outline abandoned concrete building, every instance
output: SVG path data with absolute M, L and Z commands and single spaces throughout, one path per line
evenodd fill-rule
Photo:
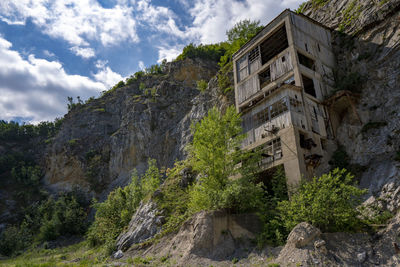
M 260 164 L 260 176 L 269 176 L 276 166 L 283 165 L 289 186 L 297 184 L 302 177 L 309 178 L 313 176 L 322 174 L 321 164 L 326 166 L 329 158 L 329 148 L 333 142 L 333 132 L 328 113 L 323 101 L 332 90 L 334 85 L 333 72 L 335 61 L 331 45 L 331 30 L 305 16 L 297 14 L 289 10 L 285 10 L 233 55 L 236 107 L 238 111 L 242 114 L 244 131 L 248 134 L 243 143 L 243 149 L 253 149 L 257 147 L 262 149 L 262 160 Z

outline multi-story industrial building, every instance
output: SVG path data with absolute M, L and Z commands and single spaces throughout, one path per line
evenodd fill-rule
M 243 149 L 252 149 L 261 146 L 263 159 L 260 165 L 260 176 L 268 177 L 275 166 L 283 165 L 289 185 L 296 185 L 302 177 L 308 178 L 312 176 L 322 174 L 321 163 L 326 163 L 329 154 L 328 149 L 333 139 L 331 125 L 326 107 L 322 104 L 325 98 L 332 92 L 334 84 L 333 71 L 335 64 L 334 56 L 331 45 L 331 30 L 303 15 L 296 14 L 290 10 L 286 10 L 267 25 L 253 38 L 233 55 L 236 105 L 238 112 L 242 113 L 243 127 L 248 136 L 243 142 Z

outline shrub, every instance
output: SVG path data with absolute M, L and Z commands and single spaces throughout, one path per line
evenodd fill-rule
M 201 93 L 202 91 L 202 93 L 206 91 L 208 84 L 205 80 L 200 80 L 198 81 L 197 82 L 197 88 Z
M 300 14 L 304 12 L 306 4 L 307 4 L 307 2 L 303 2 L 303 4 L 302 2 L 296 10 L 293 10 L 298 14 Z
M 156 160 L 154 159 L 149 159 L 148 162 L 148 168 L 147 170 L 141 179 L 143 195 L 145 196 L 150 195 L 158 188 L 161 182 L 161 177 L 160 172 L 156 164 Z
M 359 217 L 360 213 L 355 207 L 361 203 L 361 196 L 367 192 L 367 190 L 360 189 L 355 186 L 353 182 L 354 176 L 349 173 L 344 169 L 335 168 L 335 170 L 318 178 L 314 177 L 311 182 L 303 182 L 296 193 L 292 195 L 290 201 L 283 201 L 278 204 L 278 209 L 281 213 L 281 217 L 285 227 L 289 231 L 296 225 L 301 222 L 308 222 L 324 231 L 332 232 L 339 231 L 353 231 L 358 229 L 362 225 Z
M 277 206 L 280 201 L 284 201 L 288 200 L 288 196 L 287 181 L 283 166 L 281 165 L 276 167 L 275 171 L 271 178 L 269 183 L 265 185 L 266 193 L 265 199 L 263 205 L 260 205 L 258 212 L 260 219 L 263 223 L 263 230 L 257 239 L 258 246 L 262 247 L 266 244 L 275 246 L 284 244 L 287 236 L 289 232 L 284 226 L 281 219 L 279 211 L 277 210 Z
M 95 220 L 90 227 L 87 236 L 89 243 L 93 246 L 101 245 L 105 244 L 109 241 L 113 241 L 121 232 L 128 223 L 143 197 L 143 193 L 139 178 L 136 171 L 132 174 L 132 179 L 130 184 L 123 188 L 117 188 L 108 195 L 107 200 L 102 203 L 93 203 L 96 210 Z
M 61 236 L 70 235 L 81 235 L 86 231 L 87 227 L 86 219 L 87 215 L 82 206 L 82 202 L 78 201 L 78 196 L 73 193 L 69 193 L 59 196 L 56 201 L 52 196 L 38 204 L 32 204 L 26 209 L 25 218 L 19 226 L 10 226 L 4 231 L 0 239 L 0 253 L 7 255 L 14 255 L 31 245 L 34 240 L 41 241 L 47 241 L 56 239 Z
M 155 160 L 149 159 L 148 163 L 149 167 L 145 174 L 140 179 L 136 170 L 133 172 L 130 184 L 123 188 L 119 187 L 113 191 L 108 195 L 107 200 L 102 203 L 95 203 L 96 213 L 94 222 L 90 227 L 87 236 L 90 245 L 94 246 L 101 245 L 105 245 L 105 247 L 108 252 L 112 252 L 115 238 L 119 235 L 128 224 L 143 198 L 154 193 L 161 181 L 159 170 L 156 166 Z
M 190 58 L 192 59 L 199 58 L 212 60 L 218 62 L 225 52 L 225 49 L 223 43 L 219 44 L 203 45 L 204 44 L 196 45 L 192 43 L 184 47 L 184 48 L 182 52 L 176 59 L 177 61 L 182 60 L 186 58 Z
M 190 168 L 187 161 L 180 161 L 175 163 L 175 166 L 171 169 L 167 169 L 167 177 L 161 188 L 161 194 L 158 194 L 154 199 L 160 209 L 163 210 L 163 214 L 165 217 L 165 223 L 163 226 L 163 234 L 169 233 L 177 230 L 182 223 L 184 221 L 189 217 L 188 208 L 189 197 L 187 187 L 181 185 L 181 171 L 186 168 Z M 190 185 L 190 180 L 187 185 Z
M 38 210 L 41 217 L 39 233 L 38 239 L 42 241 L 54 240 L 60 236 L 67 235 L 80 235 L 84 233 L 87 227 L 86 222 L 86 213 L 76 199 L 76 197 L 71 195 L 62 195 L 56 201 L 51 197 L 45 202 L 40 205 Z
M 20 252 L 30 245 L 32 239 L 32 235 L 29 231 L 25 226 L 18 227 L 14 226 L 9 226 L 1 233 L 0 238 L 0 254 L 7 256 L 12 256 Z

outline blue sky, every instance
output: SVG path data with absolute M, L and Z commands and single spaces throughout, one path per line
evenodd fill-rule
M 91 96 L 98 97 L 103 90 L 107 90 L 120 80 L 124 79 L 142 68 L 159 62 L 163 59 L 172 60 L 178 55 L 184 46 L 192 42 L 196 44 L 216 43 L 225 40 L 225 32 L 237 22 L 244 19 L 260 20 L 264 25 L 286 8 L 296 9 L 302 0 L 177 0 L 0 0 L 0 119 L 22 121 L 34 123 L 63 116 L 66 112 L 68 96 L 79 96 L 84 100 Z

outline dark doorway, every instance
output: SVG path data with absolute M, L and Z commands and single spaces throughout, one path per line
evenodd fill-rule
M 288 200 L 288 193 L 286 177 L 283 164 L 275 167 L 265 170 L 259 173 L 257 178 L 256 183 L 262 182 L 265 193 L 268 196 L 274 198 L 278 200 Z

